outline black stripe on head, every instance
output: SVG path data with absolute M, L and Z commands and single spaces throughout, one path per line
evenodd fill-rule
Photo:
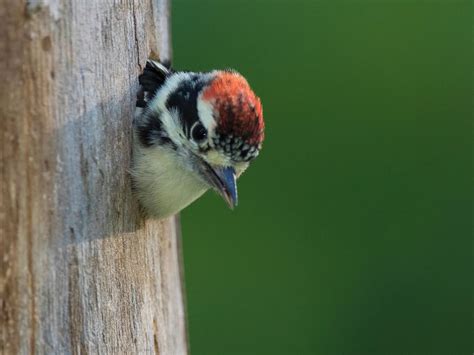
M 160 121 L 161 112 L 146 112 L 143 117 L 145 117 L 141 121 L 136 127 L 139 139 L 141 144 L 147 147 L 151 147 L 155 144 L 166 145 L 170 146 L 172 149 L 176 150 L 177 148 L 173 142 L 168 136 L 164 128 L 163 127 L 161 119 Z
M 166 103 L 166 107 L 170 110 L 176 110 L 179 114 L 184 131 L 189 140 L 190 129 L 199 118 L 197 108 L 197 97 L 204 87 L 209 83 L 209 79 L 203 79 L 201 75 L 197 74 L 190 74 L 190 78 L 182 81 L 173 93 L 169 97 Z

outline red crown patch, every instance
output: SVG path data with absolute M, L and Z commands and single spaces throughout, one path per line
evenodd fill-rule
M 203 93 L 202 99 L 212 102 L 214 109 L 214 113 L 218 122 L 216 132 L 221 135 L 239 137 L 246 143 L 253 146 L 257 146 L 264 140 L 264 125 L 262 107 L 260 100 L 254 93 L 245 79 L 240 74 L 233 72 L 219 72 L 208 87 Z

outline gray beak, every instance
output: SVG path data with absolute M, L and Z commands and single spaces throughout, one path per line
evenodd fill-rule
M 238 200 L 236 180 L 236 174 L 234 168 L 230 167 L 214 167 L 204 162 L 204 170 L 203 174 L 205 178 L 208 182 L 221 196 L 227 203 L 232 210 L 236 205 L 237 207 Z

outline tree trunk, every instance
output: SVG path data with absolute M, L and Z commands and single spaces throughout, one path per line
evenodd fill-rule
M 0 0 L 0 73 L 1 189 L 0 214 L 0 353 L 140 353 L 183 354 L 187 353 L 183 289 L 181 284 L 179 227 L 174 217 L 160 222 L 143 219 L 132 193 L 129 173 L 133 115 L 139 75 L 150 55 L 169 59 L 168 6 L 167 0 L 102 0 L 98 1 L 34 0 Z

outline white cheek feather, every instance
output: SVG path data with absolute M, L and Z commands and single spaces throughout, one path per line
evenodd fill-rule
M 216 166 L 231 166 L 232 164 L 231 159 L 224 154 L 220 152 L 214 150 L 211 150 L 205 155 L 204 159 L 210 164 Z
M 180 160 L 177 156 L 175 151 L 165 146 L 156 146 L 149 148 L 144 148 L 138 142 L 135 144 L 134 157 L 134 165 L 132 170 L 132 174 L 135 178 L 135 187 L 138 198 L 149 214 L 157 218 L 164 218 L 180 211 L 202 195 L 209 187 L 202 182 L 196 175 L 178 163 Z
M 168 110 L 166 103 L 171 92 L 175 91 L 183 80 L 187 80 L 191 74 L 185 73 L 178 73 L 171 76 L 165 81 L 164 86 L 160 89 L 158 93 L 149 104 L 148 110 L 154 112 L 160 112 L 160 119 L 170 139 L 176 144 L 187 145 L 188 141 L 185 136 L 181 126 L 180 120 L 177 112 Z
M 181 126 L 178 112 L 173 110 L 170 111 L 165 108 L 160 116 L 161 121 L 168 136 L 172 142 L 183 147 L 189 146 L 189 141 L 186 137 L 183 131 Z
M 240 162 L 234 165 L 234 166 L 236 173 L 237 178 L 239 178 L 244 171 L 248 168 L 249 164 L 248 162 Z
M 176 73 L 168 78 L 155 97 L 149 103 L 148 111 L 160 112 L 160 119 L 170 140 L 178 147 L 177 151 L 166 145 L 161 146 L 157 144 L 151 147 L 143 147 L 139 142 L 138 137 L 134 136 L 134 152 L 132 172 L 134 179 L 134 185 L 138 199 L 149 214 L 157 218 L 164 218 L 177 213 L 202 195 L 209 187 L 193 173 L 191 168 L 183 165 L 188 159 L 178 154 L 188 151 L 190 144 L 183 131 L 178 112 L 167 108 L 166 103 L 170 94 L 176 90 L 183 80 L 189 80 L 190 73 Z M 142 114 L 138 110 L 137 115 Z
M 213 108 L 210 102 L 207 101 L 202 99 L 202 97 L 203 93 L 200 93 L 197 100 L 197 106 L 198 114 L 202 123 L 207 130 L 209 132 L 213 132 L 215 128 L 216 124 L 216 122 L 213 116 Z

